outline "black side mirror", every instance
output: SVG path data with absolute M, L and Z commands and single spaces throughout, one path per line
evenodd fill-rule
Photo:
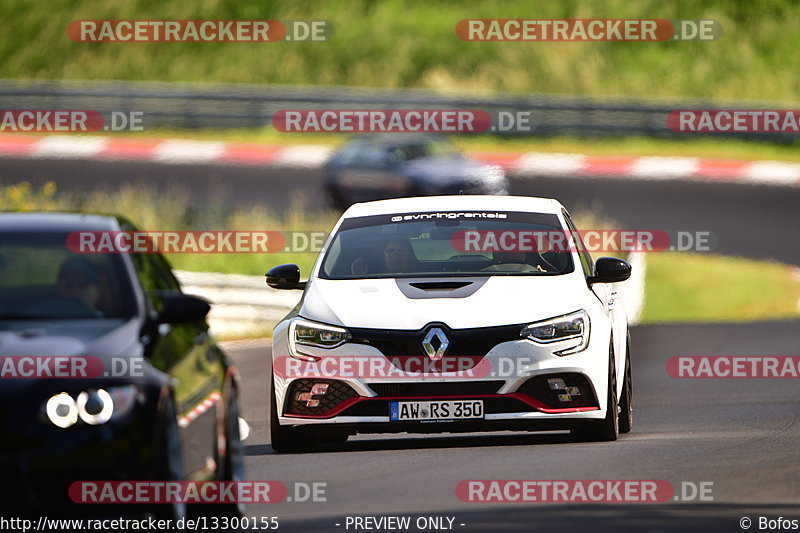
M 588 284 L 599 283 L 608 283 L 621 282 L 627 280 L 631 274 L 631 265 L 625 261 L 621 259 L 610 257 L 600 257 L 595 264 L 595 272 L 593 276 L 587 277 Z
M 305 289 L 306 282 L 300 282 L 300 272 L 299 267 L 295 264 L 283 264 L 274 267 L 267 271 L 265 275 L 267 285 L 275 289 L 291 290 L 292 289 Z
M 158 322 L 172 324 L 196 322 L 204 320 L 210 310 L 210 306 L 209 302 L 202 298 L 177 292 L 160 292 L 157 297 L 161 304 L 161 308 L 158 314 Z

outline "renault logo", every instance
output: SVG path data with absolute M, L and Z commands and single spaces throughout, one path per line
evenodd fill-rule
M 442 358 L 449 345 L 449 340 L 443 331 L 439 327 L 434 327 L 428 331 L 422 342 L 422 346 L 426 353 L 432 361 L 437 361 Z M 436 343 L 434 343 L 434 338 L 436 339 Z

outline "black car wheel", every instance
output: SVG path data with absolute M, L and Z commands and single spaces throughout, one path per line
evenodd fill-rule
M 622 395 L 620 400 L 619 429 L 619 433 L 628 433 L 632 430 L 633 422 L 632 384 L 631 358 L 630 343 L 630 334 L 626 344 L 626 360 Z
M 346 210 L 353 202 L 344 197 L 344 195 L 338 187 L 332 184 L 328 184 L 326 187 L 329 206 L 335 210 L 342 211 Z

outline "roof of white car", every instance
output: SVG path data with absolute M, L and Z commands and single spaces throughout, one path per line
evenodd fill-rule
M 375 215 L 398 213 L 468 210 L 473 211 L 514 211 L 544 213 L 559 213 L 563 206 L 556 200 L 548 198 L 513 196 L 471 195 L 453 195 L 451 196 L 433 196 L 393 199 L 353 204 L 343 215 L 348 218 Z

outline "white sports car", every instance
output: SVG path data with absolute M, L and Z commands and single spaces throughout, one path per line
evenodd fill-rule
M 267 272 L 267 285 L 277 289 L 304 289 L 302 300 L 275 328 L 272 354 L 271 443 L 280 452 L 311 451 L 324 442 L 342 442 L 355 433 L 442 432 L 568 430 L 578 440 L 614 440 L 632 426 L 631 366 L 627 319 L 621 305 L 615 305 L 614 284 L 630 277 L 631 265 L 620 259 L 605 257 L 593 262 L 565 208 L 557 200 L 526 197 L 470 196 L 463 195 L 389 200 L 352 205 L 337 222 L 305 283 L 296 265 L 280 265 Z

